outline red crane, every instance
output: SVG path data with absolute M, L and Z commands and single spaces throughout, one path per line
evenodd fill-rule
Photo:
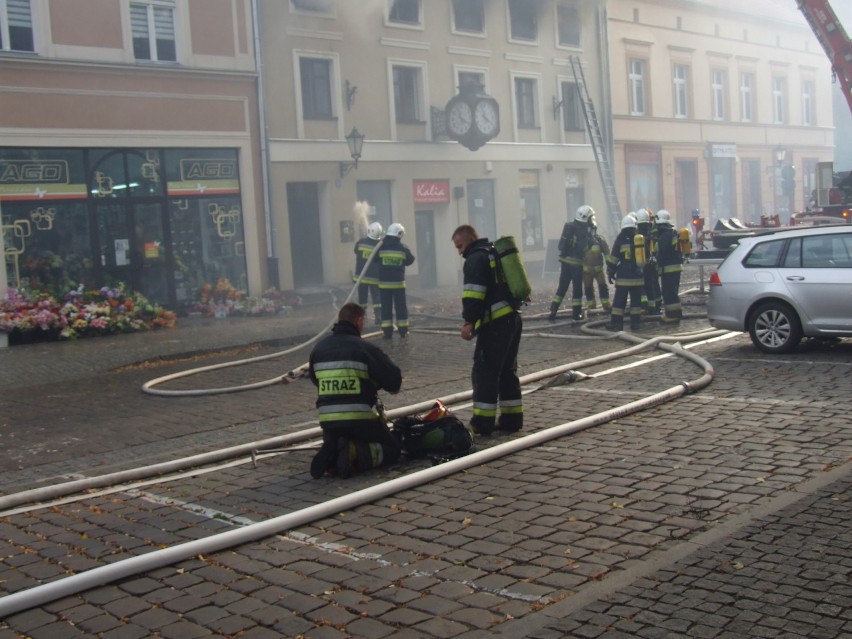
M 798 5 L 830 60 L 834 74 L 838 81 L 851 111 L 852 111 L 852 44 L 842 25 L 827 0 L 797 0 Z

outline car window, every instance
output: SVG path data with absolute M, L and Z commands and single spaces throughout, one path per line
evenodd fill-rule
M 807 268 L 852 268 L 852 234 L 838 234 L 836 235 L 825 235 L 803 238 L 802 247 L 802 267 Z
M 802 265 L 802 242 L 801 238 L 794 238 L 790 240 L 784 260 L 783 267 L 788 268 L 800 268 Z
M 772 267 L 777 266 L 786 240 L 774 240 L 757 243 L 743 261 L 743 266 L 750 268 Z

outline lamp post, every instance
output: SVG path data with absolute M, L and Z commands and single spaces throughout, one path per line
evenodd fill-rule
M 353 126 L 352 132 L 345 136 L 349 150 L 353 162 L 340 162 L 340 179 L 344 178 L 353 168 L 357 168 L 359 158 L 360 160 L 364 140 L 364 136 Z
M 774 181 L 774 188 L 775 214 L 779 215 L 779 196 L 783 197 L 782 184 L 782 166 L 785 160 L 787 153 L 786 148 L 779 143 L 775 148 L 773 152 L 775 162 Z

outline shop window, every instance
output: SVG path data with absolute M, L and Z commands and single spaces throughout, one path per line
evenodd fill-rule
M 508 5 L 510 25 L 510 36 L 512 40 L 517 40 L 529 42 L 536 42 L 538 38 L 538 18 L 537 13 L 538 7 L 538 3 L 531 0 L 508 0 Z
M 484 11 L 483 0 L 453 0 L 452 5 L 454 30 L 476 33 L 484 33 Z
M 164 61 L 177 61 L 176 50 L 174 16 L 174 4 L 170 2 L 148 2 L 144 3 L 130 3 L 131 26 L 134 51 L 134 55 L 137 60 Z
M 332 109 L 331 86 L 331 60 L 325 59 L 303 57 L 299 59 L 303 117 L 307 119 L 314 119 L 331 118 L 333 114 Z
M 515 96 L 517 125 L 519 129 L 531 129 L 537 127 L 536 108 L 536 80 L 532 78 L 515 78 Z
M 393 73 L 394 103 L 396 121 L 400 123 L 415 123 L 421 121 L 421 90 L 420 85 L 421 69 L 415 67 L 393 66 Z
M 581 44 L 581 30 L 580 13 L 577 7 L 573 4 L 561 4 L 557 5 L 558 44 L 565 47 L 580 48 Z
M 388 16 L 388 21 L 392 23 L 398 23 L 412 25 L 419 25 L 421 21 L 420 18 L 420 0 L 392 0 L 390 10 Z
M 543 249 L 543 239 L 541 215 L 541 201 L 538 171 L 528 170 L 520 170 L 519 175 L 520 197 L 520 217 L 522 221 L 522 236 L 523 248 L 530 249 Z
M 10 51 L 34 51 L 33 29 L 30 0 L 7 0 L 0 2 L 0 49 Z

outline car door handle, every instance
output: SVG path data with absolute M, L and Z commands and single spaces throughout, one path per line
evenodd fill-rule
M 787 276 L 786 280 L 795 281 L 804 281 L 806 277 L 802 276 Z

